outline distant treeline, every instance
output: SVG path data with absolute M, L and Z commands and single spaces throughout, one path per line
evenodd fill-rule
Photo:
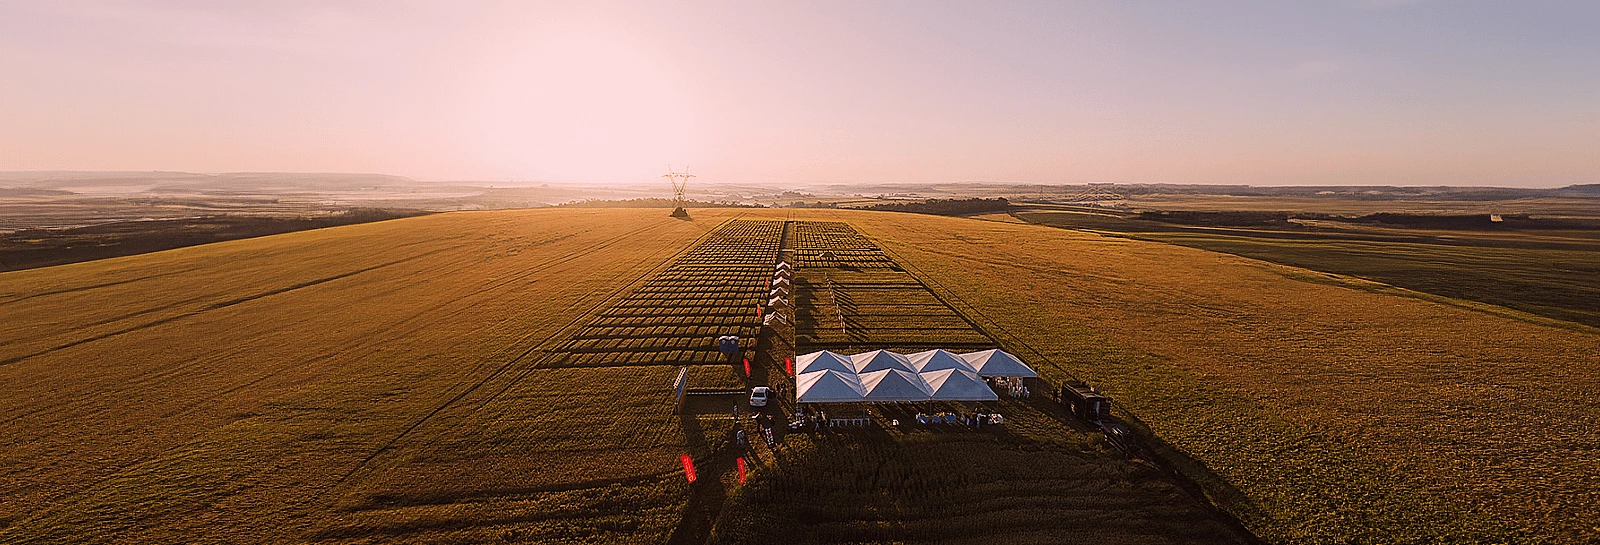
M 1400 214 L 1395 213 L 1377 213 L 1343 220 L 1354 222 L 1401 226 L 1411 228 L 1469 230 L 1504 229 L 1600 229 L 1600 220 L 1564 218 L 1535 218 L 1525 214 L 1492 216 L 1488 214 L 1444 215 Z
M 1536 218 L 1526 214 L 1511 215 L 1469 214 L 1447 215 L 1427 214 L 1379 213 L 1353 217 L 1316 213 L 1297 213 L 1254 211 L 1148 211 L 1139 213 L 1138 219 L 1174 224 L 1214 227 L 1297 227 L 1290 219 L 1334 221 L 1420 229 L 1472 230 L 1521 229 L 1600 229 L 1600 220 L 1560 218 Z
M 423 211 L 361 208 L 338 211 L 328 214 L 293 217 L 280 217 L 241 215 L 221 215 L 189 218 L 118 222 L 67 229 L 27 229 L 0 234 L 0 271 L 11 271 L 146 253 L 215 242 L 336 226 L 379 221 L 428 214 Z
M 1536 188 L 1468 187 L 1444 186 L 1410 187 L 1382 186 L 1298 186 L 1262 187 L 1243 185 L 1167 184 L 1096 184 L 1091 186 L 1065 186 L 1069 193 L 1095 188 L 1127 196 L 1160 194 L 1171 195 L 1218 195 L 1247 197 L 1284 196 L 1380 201 L 1421 198 L 1474 201 L 1507 200 L 1546 197 L 1584 198 L 1600 198 L 1600 184 L 1587 184 L 1548 189 Z M 1020 194 L 1038 193 L 1049 186 L 1013 186 Z M 1048 200 L 1051 196 L 1047 193 L 1044 198 Z
M 914 213 L 955 216 L 984 213 L 1010 211 L 1010 201 L 1004 198 L 965 198 L 963 199 L 930 199 L 926 200 L 884 203 L 861 207 L 852 207 L 852 209 Z M 812 204 L 797 201 L 789 207 L 798 208 L 839 208 L 833 203 L 819 202 Z
M 608 200 L 592 199 L 559 204 L 558 207 L 581 208 L 672 208 L 676 206 L 675 200 L 662 198 L 637 198 L 621 200 Z M 765 208 L 765 205 L 732 202 L 688 200 L 683 204 L 688 208 Z
M 1280 212 L 1232 211 L 1147 211 L 1139 213 L 1139 219 L 1187 225 L 1238 227 L 1286 224 L 1291 214 Z

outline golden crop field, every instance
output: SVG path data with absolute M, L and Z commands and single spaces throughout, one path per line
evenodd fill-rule
M 0 401 L 0 542 L 78 542 L 283 541 L 348 537 L 394 539 L 424 532 L 500 531 L 490 525 L 460 525 L 459 520 L 530 519 L 570 539 L 612 543 L 614 535 L 650 543 L 669 530 L 683 488 L 669 457 L 647 453 L 684 450 L 676 419 L 670 417 L 670 371 L 606 370 L 576 378 L 563 370 L 528 370 L 530 350 L 694 241 L 715 223 L 675 221 L 649 211 L 566 210 L 448 214 L 267 237 L 0 275 L 0 382 L 6 390 Z M 476 453 L 451 448 L 464 441 L 485 448 L 515 448 L 526 457 L 455 473 L 454 482 L 430 478 Z M 616 482 L 619 489 L 565 491 L 551 482 Z M 431 487 L 393 495 L 393 482 L 426 481 Z M 630 497 L 640 508 L 617 511 L 612 496 Z M 502 491 L 502 482 L 519 482 L 526 490 Z M 546 488 L 566 498 L 532 494 Z M 581 460 L 582 473 L 567 474 Z
M 724 388 L 743 379 L 699 355 L 712 323 L 749 329 L 748 294 L 694 301 L 703 283 L 731 276 L 730 290 L 765 290 L 738 267 L 754 266 L 703 248 L 730 219 L 842 222 L 867 237 L 895 267 L 839 275 L 852 305 L 882 307 L 870 294 L 927 289 L 907 317 L 961 314 L 995 342 L 1035 364 L 1045 380 L 1081 377 L 1109 392 L 1135 427 L 1153 435 L 1162 454 L 1262 539 L 1274 543 L 1480 541 L 1579 542 L 1600 536 L 1600 432 L 1593 427 L 1600 334 L 1399 293 L 1343 278 L 1194 249 L 1023 224 L 894 213 L 823 210 L 692 210 L 693 221 L 669 219 L 661 209 L 577 209 L 451 213 L 257 238 L 0 275 L 0 482 L 0 542 L 661 543 L 984 541 L 988 527 L 1016 542 L 1052 542 L 1075 536 L 1106 542 L 1238 542 L 1227 525 L 1152 464 L 1124 458 L 1042 396 L 998 403 L 1013 421 L 1003 433 L 896 431 L 796 437 L 750 451 L 752 481 L 740 487 L 728 473 L 730 420 L 724 414 L 672 415 L 673 360 L 692 353 L 692 380 Z M 858 343 L 878 342 L 902 331 L 862 309 Z M 701 483 L 687 486 L 677 455 L 702 462 Z M 750 247 L 769 252 L 770 227 L 750 222 Z M 784 380 L 769 358 L 755 369 L 759 380 Z
M 1008 396 L 981 405 L 1005 415 L 1005 425 L 974 429 L 961 425 L 917 424 L 918 411 L 969 413 L 975 408 L 961 403 L 895 403 L 827 408 L 830 413 L 873 417 L 874 426 L 782 434 L 780 444 L 747 452 L 756 469 L 754 480 L 730 493 L 709 537 L 709 543 L 1052 543 L 1092 541 L 1098 543 L 1238 544 L 1248 542 L 1248 534 L 1154 465 L 1127 457 L 1068 413 L 1046 390 L 1024 398 Z M 961 351 L 991 349 L 994 344 L 847 222 L 789 221 L 796 265 L 793 333 L 798 353 L 826 349 L 848 353 L 886 347 L 905 352 L 942 347 Z M 776 360 L 788 355 L 780 335 L 767 336 L 774 365 L 755 368 L 758 382 L 783 385 L 791 380 Z M 778 414 L 790 414 L 795 407 L 780 395 Z
M 1278 543 L 1419 542 L 1582 542 L 1600 537 L 1600 431 L 1593 424 L 1600 383 L 1600 335 L 1584 327 L 1552 327 L 1548 321 L 1504 310 L 1492 312 L 1357 284 L 1361 281 L 1188 248 L 1035 226 L 948 218 L 862 214 L 849 220 L 1019 354 L 1048 359 L 1043 375 L 1056 380 L 1069 373 L 1102 387 L 1163 441 L 1213 497 L 1265 540 Z

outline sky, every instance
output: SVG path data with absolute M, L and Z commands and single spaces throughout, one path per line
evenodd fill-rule
M 1323 2 L 997 2 L 889 1 L 503 2 L 443 1 L 103 2 L 0 0 L 0 170 L 113 170 L 371 172 L 440 180 L 638 183 L 685 165 L 702 180 L 739 183 L 1121 182 L 1280 185 L 1476 185 L 1552 187 L 1600 180 L 1600 2 L 1339 0 Z

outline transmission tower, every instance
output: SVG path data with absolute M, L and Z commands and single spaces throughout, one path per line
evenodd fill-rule
M 685 166 L 685 171 L 681 173 L 677 172 L 669 164 L 669 173 L 662 176 L 669 179 L 674 191 L 674 203 L 675 207 L 670 217 L 688 218 L 688 214 L 685 208 L 686 202 L 684 193 L 688 179 L 695 177 L 688 173 L 688 165 Z

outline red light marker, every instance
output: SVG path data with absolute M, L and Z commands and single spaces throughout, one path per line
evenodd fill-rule
M 689 483 L 693 483 L 697 478 L 694 466 L 691 457 L 688 455 L 682 455 L 680 459 L 684 467 L 686 478 Z

